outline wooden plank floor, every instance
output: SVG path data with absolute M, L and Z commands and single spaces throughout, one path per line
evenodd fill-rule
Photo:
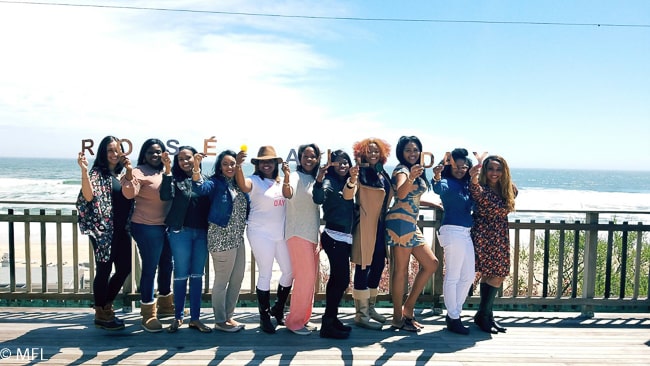
M 497 317 L 508 329 L 506 334 L 490 335 L 482 332 L 471 323 L 472 311 L 465 311 L 463 321 L 471 326 L 471 334 L 467 336 L 452 334 L 444 329 L 444 315 L 434 315 L 430 310 L 417 310 L 418 319 L 426 328 L 418 334 L 392 330 L 388 325 L 380 332 L 354 327 L 348 340 L 321 339 L 317 333 L 307 336 L 294 335 L 281 326 L 275 336 L 261 333 L 255 308 L 238 308 L 235 318 L 246 324 L 246 330 L 233 334 L 218 332 L 203 334 L 184 326 L 176 333 L 146 333 L 139 327 L 139 313 L 118 314 L 128 323 L 126 330 L 110 332 L 94 328 L 91 309 L 65 308 L 0 308 L 0 366 L 42 364 L 77 365 L 261 365 L 423 365 L 427 364 L 446 365 L 650 365 L 650 314 L 598 313 L 591 319 L 580 318 L 578 313 L 524 312 L 498 312 Z M 213 324 L 212 309 L 202 309 L 204 323 Z M 352 323 L 354 309 L 344 308 L 343 322 Z M 315 308 L 313 322 L 319 325 L 323 309 Z M 391 309 L 380 309 L 386 315 Z M 169 324 L 170 319 L 164 319 L 163 324 Z

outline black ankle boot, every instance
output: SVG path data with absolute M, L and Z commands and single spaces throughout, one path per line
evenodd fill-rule
M 352 328 L 351 326 L 344 325 L 338 318 L 334 318 L 334 324 L 335 328 L 341 331 L 349 333 L 351 332 Z
M 266 333 L 272 334 L 276 331 L 274 326 L 270 319 L 269 309 L 270 305 L 270 291 L 263 291 L 259 289 L 256 289 L 258 304 L 258 308 L 260 316 L 260 328 Z
M 470 333 L 469 328 L 464 326 L 462 323 L 461 319 L 454 319 L 450 318 L 447 314 L 446 318 L 447 328 L 451 332 L 463 335 L 467 335 Z
M 320 338 L 344 339 L 348 338 L 350 333 L 342 330 L 337 329 L 336 324 L 336 318 L 324 317 L 322 321 L 320 332 Z
M 284 310 L 286 302 L 291 290 L 291 286 L 285 287 L 278 285 L 276 301 L 274 305 L 270 310 L 270 314 L 275 317 L 276 321 L 277 321 L 277 325 L 284 325 Z

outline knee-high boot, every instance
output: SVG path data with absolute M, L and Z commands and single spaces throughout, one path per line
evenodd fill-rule
M 499 289 L 495 287 L 489 285 L 489 289 L 490 293 L 488 297 L 490 300 L 488 311 L 488 318 L 491 326 L 499 332 L 504 333 L 506 332 L 507 328 L 506 328 L 502 326 L 494 320 L 493 311 L 493 304 Z
M 492 327 L 492 324 L 489 315 L 491 313 L 494 299 L 495 296 L 498 291 L 498 289 L 491 286 L 487 283 L 480 283 L 480 293 L 481 303 L 480 301 L 479 309 L 475 315 L 474 320 L 477 326 L 484 332 L 494 334 L 498 333 L 498 331 Z M 493 289 L 497 291 L 493 291 Z
M 278 325 L 284 325 L 284 309 L 289 295 L 291 291 L 292 286 L 286 287 L 278 285 L 277 293 L 277 297 L 273 307 L 270 310 L 270 314 L 275 317 Z
M 256 291 L 258 304 L 258 308 L 260 316 L 260 326 L 262 330 L 266 333 L 272 334 L 275 333 L 275 327 L 272 323 L 270 319 L 270 291 L 264 291 L 257 288 Z

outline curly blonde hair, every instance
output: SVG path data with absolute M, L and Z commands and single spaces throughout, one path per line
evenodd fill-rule
M 383 139 L 375 138 L 367 138 L 353 143 L 353 153 L 355 160 L 358 159 L 363 163 L 367 162 L 366 158 L 368 154 L 370 144 L 375 144 L 378 148 L 380 152 L 380 161 L 382 165 L 386 163 L 387 159 L 390 154 L 390 144 Z

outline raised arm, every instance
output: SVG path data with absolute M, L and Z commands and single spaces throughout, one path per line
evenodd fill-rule
M 244 177 L 243 169 L 242 165 L 246 158 L 248 154 L 244 151 L 239 151 L 236 158 L 237 165 L 235 177 L 235 180 L 237 184 L 242 191 L 242 192 L 247 193 L 251 192 L 252 188 L 252 182 L 250 178 Z

